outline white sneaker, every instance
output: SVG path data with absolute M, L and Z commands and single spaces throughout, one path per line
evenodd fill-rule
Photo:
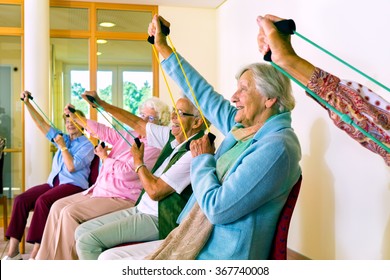
M 6 256 L 2 258 L 2 262 L 4 260 L 23 260 L 22 255 L 19 253 L 13 257 Z

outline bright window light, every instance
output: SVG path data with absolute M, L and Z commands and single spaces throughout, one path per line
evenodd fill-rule
M 110 22 L 101 22 L 99 25 L 103 27 L 109 27 L 107 28 L 113 27 L 117 24 Z

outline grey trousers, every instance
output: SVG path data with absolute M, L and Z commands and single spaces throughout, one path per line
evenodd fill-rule
M 135 206 L 127 209 L 118 211 L 92 219 L 78 226 L 75 232 L 76 248 L 79 259 L 84 260 L 96 260 L 103 251 L 124 243 L 131 242 L 151 241 L 159 239 L 158 222 L 158 218 L 157 217 L 139 212 Z

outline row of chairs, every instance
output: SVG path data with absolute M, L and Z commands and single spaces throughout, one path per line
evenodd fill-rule
M 302 181 L 302 175 L 292 189 L 282 210 L 279 217 L 275 234 L 271 248 L 269 259 L 272 260 L 287 260 L 287 242 L 288 234 L 290 223 L 294 209 L 296 204 L 300 189 Z M 99 173 L 99 157 L 95 155 L 95 156 L 91 163 L 91 172 L 89 178 L 89 186 L 92 186 L 95 182 Z M 3 205 L 3 214 L 4 236 L 4 240 L 6 240 L 5 234 L 7 229 L 8 221 L 7 201 L 7 197 L 1 193 L 1 202 Z M 3 172 L 4 156 L 1 156 L 0 163 L 0 183 L 1 191 L 3 188 Z M 25 253 L 25 236 L 24 234 L 21 244 L 21 253 Z

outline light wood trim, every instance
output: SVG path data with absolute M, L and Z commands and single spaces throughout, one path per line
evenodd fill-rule
M 0 34 L 3 36 L 20 36 L 21 33 L 23 33 L 23 29 L 18 27 L 0 27 Z
M 95 32 L 97 38 L 124 40 L 133 40 L 146 41 L 148 37 L 148 34 L 146 33 L 126 32 L 112 32 L 102 31 L 99 31 Z
M 1 0 L 0 3 L 1 4 L 18 4 L 23 5 L 24 1 L 25 0 Z
M 121 10 L 140 11 L 151 11 L 151 12 L 155 11 L 157 6 L 149 5 L 126 4 L 124 4 L 104 3 L 95 3 L 96 5 L 96 9 L 116 10 Z
M 90 90 L 96 90 L 97 88 L 97 77 L 98 59 L 96 53 L 97 53 L 96 32 L 96 4 L 94 3 L 90 10 L 90 15 L 89 24 L 91 35 L 90 41 L 89 42 L 90 46 L 89 47 L 90 51 L 89 56 L 90 82 Z M 93 109 L 91 105 L 90 110 L 91 114 L 90 115 L 92 120 L 97 120 L 98 116 L 97 115 L 97 110 Z M 93 139 L 96 141 L 98 140 Z
M 23 148 L 7 148 L 2 151 L 5 153 L 18 153 L 23 152 Z
M 152 53 L 152 62 L 153 80 L 153 96 L 158 97 L 159 97 L 159 74 L 160 66 L 158 60 L 157 60 L 153 51 L 152 47 L 151 46 L 150 50 Z M 155 6 L 153 11 L 152 12 L 153 16 L 155 14 L 158 14 L 158 6 Z
M 71 30 L 50 30 L 50 37 L 70 38 L 88 38 L 90 37 L 90 33 L 89 31 Z
M 25 169 L 26 171 L 25 164 L 25 150 L 26 152 L 25 145 L 25 109 L 23 105 L 22 107 L 21 113 L 22 115 L 22 190 L 20 191 L 24 192 L 26 189 L 26 180 Z M 24 40 L 24 2 L 22 6 L 21 5 L 22 20 L 21 25 L 22 23 L 22 29 L 23 31 L 21 37 L 21 47 L 22 51 L 21 56 L 21 63 L 23 71 L 22 71 L 21 75 L 21 79 L 22 89 L 26 88 L 25 87 L 25 66 L 24 45 L 25 47 Z
M 50 6 L 66 7 L 85 8 L 89 8 L 93 5 L 98 9 L 124 10 L 145 11 L 154 11 L 156 6 L 152 5 L 148 5 L 128 4 L 110 3 L 86 2 L 74 0 L 50 0 Z M 22 0 L 17 0 L 20 1 Z
M 91 2 L 80 2 L 76 1 L 60 0 L 50 0 L 50 6 L 62 7 L 75 8 L 90 8 L 93 3 Z

